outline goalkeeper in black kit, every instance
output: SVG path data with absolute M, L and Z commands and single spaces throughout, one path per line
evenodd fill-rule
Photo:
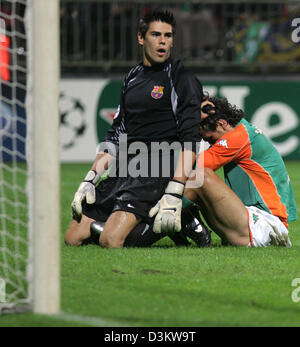
M 183 213 L 182 198 L 186 181 L 195 164 L 197 147 L 201 139 L 199 127 L 201 116 L 202 85 L 190 71 L 186 70 L 180 60 L 175 61 L 170 57 L 175 31 L 175 21 L 172 13 L 165 11 L 156 11 L 146 15 L 140 21 L 138 31 L 138 43 L 142 47 L 143 61 L 131 69 L 124 80 L 119 107 L 114 119 L 113 124 L 101 146 L 93 165 L 75 194 L 72 204 L 73 218 L 65 235 L 65 242 L 70 245 L 80 245 L 92 241 L 106 248 L 120 248 L 124 246 L 148 246 L 167 234 L 178 244 L 188 244 L 187 236 L 194 239 L 199 246 L 208 245 L 210 241 L 210 233 L 199 224 L 198 213 L 191 210 Z M 179 144 L 179 153 L 177 159 L 173 150 L 166 153 L 160 149 L 173 147 L 174 144 Z M 110 167 L 109 177 L 98 183 L 104 171 Z M 131 148 L 138 148 L 138 153 L 134 152 Z

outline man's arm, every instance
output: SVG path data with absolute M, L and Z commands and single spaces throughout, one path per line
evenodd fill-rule
M 197 167 L 200 168 L 206 167 L 211 169 L 215 171 L 222 167 L 231 162 L 236 162 L 247 159 L 251 157 L 251 146 L 249 142 L 248 134 L 247 134 L 241 125 L 233 130 L 228 132 L 217 140 L 216 143 L 206 150 L 200 153 L 197 159 Z
M 192 170 L 196 160 L 196 154 L 192 151 L 185 149 L 179 155 L 173 179 L 169 182 L 164 194 L 160 201 L 150 210 L 149 215 L 151 218 L 156 215 L 153 227 L 153 232 L 159 233 L 163 231 L 169 233 L 174 231 L 179 232 L 181 229 L 182 196 L 184 191 L 186 181 L 188 178 Z
M 82 203 L 85 199 L 88 204 L 94 204 L 96 200 L 96 195 L 95 188 L 105 170 L 107 170 L 112 162 L 115 158 L 117 154 L 118 147 L 119 141 L 119 135 L 125 131 L 123 116 L 122 97 L 121 93 L 121 101 L 114 119 L 113 123 L 111 127 L 106 135 L 104 142 L 101 143 L 95 160 L 90 170 L 87 174 L 83 181 L 80 185 L 74 196 L 71 206 L 72 210 L 72 218 L 80 222 L 82 214 Z
M 182 183 L 185 184 L 195 164 L 196 160 L 196 156 L 195 152 L 192 151 L 187 149 L 184 149 L 179 155 L 173 179 Z
M 123 98 L 123 90 L 125 85 L 126 77 L 125 79 L 120 98 L 120 103 L 114 118 L 113 123 L 106 135 L 104 140 L 101 144 L 95 160 L 90 170 L 76 192 L 73 201 L 71 205 L 72 209 L 72 215 L 74 219 L 80 222 L 82 214 L 82 201 L 85 200 L 89 204 L 95 203 L 96 199 L 96 195 L 95 188 L 105 170 L 107 170 L 116 157 L 119 144 L 119 138 L 120 134 L 125 133 Z
M 172 92 L 173 96 L 172 101 L 173 112 L 177 123 L 178 137 L 184 149 L 180 153 L 173 178 L 169 183 L 161 200 L 149 211 L 149 216 L 153 217 L 156 215 L 153 228 L 154 232 L 160 233 L 162 231 L 169 232 L 176 231 L 180 231 L 181 227 L 181 219 L 182 199 L 185 183 L 193 168 L 196 160 L 197 144 L 201 141 L 200 130 L 202 92 L 202 86 L 199 80 L 190 72 L 186 71 L 181 63 L 177 63 L 172 70 L 172 81 L 173 88 Z
M 95 160 L 91 168 L 91 170 L 95 171 L 101 176 L 105 170 L 107 170 L 111 164 L 115 159 L 115 156 L 114 156 L 109 153 L 103 152 L 99 152 L 97 155 Z
M 98 153 L 90 171 L 88 172 L 83 181 L 80 185 L 74 196 L 74 198 L 71 205 L 72 209 L 72 217 L 79 222 L 81 221 L 82 213 L 82 203 L 84 199 L 89 204 L 94 204 L 96 201 L 96 196 L 95 187 L 99 181 L 103 173 L 109 166 L 115 158 L 115 157 L 108 153 L 101 152 Z

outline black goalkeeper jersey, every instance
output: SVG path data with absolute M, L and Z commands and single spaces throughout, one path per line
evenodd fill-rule
M 133 67 L 125 78 L 121 93 L 120 105 L 114 119 L 112 127 L 108 132 L 105 140 L 118 145 L 120 134 L 127 134 L 127 138 L 128 144 L 136 141 L 140 141 L 148 144 L 155 141 L 159 142 L 164 141 L 170 142 L 175 141 L 182 143 L 196 143 L 200 141 L 199 125 L 201 114 L 202 86 L 200 82 L 189 70 L 185 69 L 180 60 L 175 61 L 170 58 L 165 63 L 152 67 L 147 67 L 142 64 L 137 65 Z

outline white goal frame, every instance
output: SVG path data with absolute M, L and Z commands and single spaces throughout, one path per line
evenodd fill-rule
M 1 162 L 1 213 L 4 217 L 1 224 L 0 247 L 4 278 L 0 278 L 0 313 L 31 311 L 42 314 L 60 314 L 60 183 L 59 96 L 60 66 L 59 45 L 59 0 L 6 0 L 11 6 L 11 13 L 2 13 L 5 19 L 11 19 L 12 24 L 10 31 L 5 31 L 5 21 L 1 22 L 0 32 L 9 36 L 13 43 L 7 50 L 11 57 L 11 64 L 7 67 L 11 72 L 11 80 L 1 82 L 1 100 L 12 105 L 12 130 L 13 146 L 10 152 L 13 159 L 7 164 Z M 16 91 L 18 87 L 26 92 L 26 163 L 20 165 L 22 170 L 18 168 L 18 152 L 16 146 L 18 134 L 16 125 L 19 120 L 16 105 L 25 107 L 24 103 L 19 102 Z M 11 87 L 11 99 L 7 99 L 2 92 L 2 82 Z M 21 171 L 26 180 L 26 188 L 20 186 L 16 176 Z M 18 65 L 17 53 L 23 54 L 27 66 Z M 16 22 L 23 22 L 26 34 L 17 30 Z M 25 6 L 25 17 L 18 15 L 17 6 Z M 24 73 L 24 77 L 20 85 L 16 71 Z M 22 40 L 22 52 L 18 51 L 17 38 Z M 5 195 L 15 190 L 14 199 Z M 5 292 L 7 283 L 9 287 L 9 300 Z M 11 247 L 11 240 L 15 240 L 15 247 Z M 22 144 L 25 144 L 25 135 L 22 135 Z M 13 203 L 15 207 L 11 214 Z M 26 254 L 21 251 L 26 248 Z M 12 272 L 13 280 L 9 277 Z
M 34 312 L 45 314 L 56 314 L 60 312 L 60 186 L 59 131 L 59 111 L 58 107 L 60 70 L 59 43 L 59 0 L 28 0 L 26 16 L 26 21 L 28 40 L 28 63 L 27 98 L 26 104 L 28 121 L 27 146 L 27 151 L 29 167 L 29 172 L 27 185 L 30 211 L 29 215 L 30 243 L 30 255 L 28 277 L 30 295 Z

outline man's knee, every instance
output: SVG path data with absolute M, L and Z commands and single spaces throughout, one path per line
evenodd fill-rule
M 102 247 L 107 248 L 122 248 L 124 244 L 124 241 L 126 241 L 119 237 L 121 236 L 115 234 L 111 232 L 110 233 L 106 233 L 102 232 L 100 236 L 99 242 Z
M 78 246 L 82 245 L 84 241 L 90 237 L 90 233 L 89 226 L 90 228 L 90 223 L 91 222 L 87 223 L 86 217 L 83 217 L 81 222 L 79 224 L 77 221 L 73 220 L 71 221 L 69 226 L 65 234 L 64 239 L 66 245 L 73 246 Z
M 78 246 L 82 243 L 79 237 L 78 238 L 78 233 L 75 232 L 73 228 L 68 228 L 65 234 L 64 239 L 66 245 L 71 246 Z
M 112 213 L 106 222 L 103 230 L 100 236 L 99 242 L 102 247 L 109 248 L 122 248 L 124 244 L 125 240 L 128 235 L 140 222 L 140 218 L 136 217 L 133 213 L 125 211 L 119 210 L 121 211 L 116 211 Z

